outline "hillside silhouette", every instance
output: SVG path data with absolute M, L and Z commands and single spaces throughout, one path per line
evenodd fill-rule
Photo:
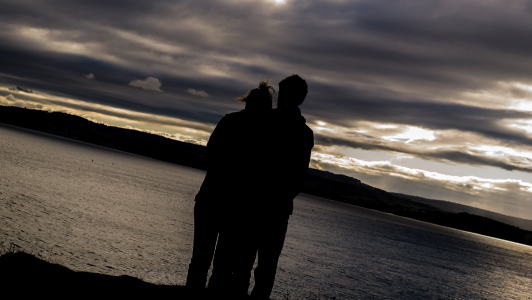
M 524 219 L 510 216 L 466 205 L 443 200 L 428 199 L 426 198 L 416 196 L 406 195 L 398 193 L 391 193 L 396 197 L 409 199 L 418 202 L 424 203 L 444 211 L 455 213 L 460 213 L 467 212 L 467 213 L 484 217 L 504 223 L 513 225 L 525 230 L 532 231 L 532 220 Z
M 532 232 L 498 221 L 464 211 L 448 210 L 444 207 L 427 201 L 419 201 L 418 197 L 390 193 L 363 183 L 357 179 L 342 175 L 314 169 L 309 169 L 302 192 L 308 194 L 371 209 L 454 228 L 525 244 L 532 245 Z M 13 107 L 0 106 L 0 122 L 12 125 L 81 141 L 140 155 L 176 164 L 206 170 L 206 147 L 199 145 L 169 139 L 161 136 L 138 131 L 114 127 L 96 123 L 83 118 L 60 112 L 50 112 Z M 511 216 L 503 220 L 512 220 Z

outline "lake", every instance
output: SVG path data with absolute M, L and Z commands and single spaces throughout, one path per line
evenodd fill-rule
M 154 283 L 184 285 L 192 248 L 194 198 L 206 172 L 97 146 L 0 124 L 0 245 L 5 249 L 12 247 L 36 254 L 74 270 L 116 275 L 129 275 Z M 296 197 L 294 212 L 290 219 L 286 242 L 280 259 L 273 297 L 280 300 L 287 292 L 294 299 L 313 297 L 344 299 L 532 299 L 532 247 L 399 217 L 307 195 Z

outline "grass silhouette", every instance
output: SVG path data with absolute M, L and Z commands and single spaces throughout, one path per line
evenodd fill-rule
M 62 299 L 142 299 L 212 299 L 205 290 L 199 291 L 193 291 L 183 286 L 175 286 L 151 284 L 130 276 L 114 276 L 85 272 L 77 272 L 60 265 L 46 261 L 41 257 L 20 251 L 13 251 L 9 249 L 0 256 L 0 284 L 2 288 L 2 295 L 12 295 L 20 299 L 45 299 L 49 298 Z
M 0 281 L 2 300 L 6 295 L 14 296 L 4 299 L 10 299 L 14 297 L 18 299 L 143 299 L 207 299 L 231 299 L 224 295 L 218 295 L 206 290 L 192 290 L 183 286 L 159 285 L 145 282 L 137 278 L 129 276 L 115 276 L 85 272 L 77 272 L 45 259 L 42 255 L 26 253 L 12 246 L 7 249 L 0 249 Z M 297 299 L 314 300 L 332 300 L 336 298 L 332 297 L 309 296 L 295 299 L 291 294 L 286 294 L 279 300 L 293 300 Z

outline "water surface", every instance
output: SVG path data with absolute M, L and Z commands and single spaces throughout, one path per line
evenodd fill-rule
M 180 166 L 66 139 L 0 124 L 0 243 L 5 247 L 15 245 L 26 251 L 40 254 L 52 261 L 76 270 L 116 275 L 131 275 L 155 283 L 184 284 L 192 246 L 193 222 L 193 199 L 204 177 L 203 171 Z M 306 195 L 296 197 L 294 213 L 290 220 L 285 246 L 280 258 L 277 278 L 273 296 L 279 299 L 287 292 L 294 298 L 312 296 L 346 299 L 532 299 L 532 248 L 526 246 L 412 220 Z

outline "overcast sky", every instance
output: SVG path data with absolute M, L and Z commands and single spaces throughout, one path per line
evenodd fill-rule
M 301 109 L 316 137 L 312 167 L 349 175 L 385 190 L 468 204 L 506 214 L 532 219 L 532 37 L 532 2 L 517 0 L 375 0 L 271 1 L 267 0 L 201 1 L 128 0 L 118 1 L 61 1 L 19 0 L 0 2 L 0 104 L 67 112 L 108 124 L 158 133 L 176 139 L 205 144 L 213 128 L 224 114 L 242 109 L 242 104 L 234 100 L 266 78 L 275 84 L 295 72 L 309 83 L 309 94 Z

